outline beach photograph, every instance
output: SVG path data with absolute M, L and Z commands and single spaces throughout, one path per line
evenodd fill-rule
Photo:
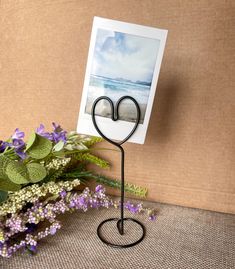
M 154 70 L 158 54 L 160 44 L 160 40 L 99 28 L 97 31 L 90 75 L 85 108 L 85 113 L 91 114 L 91 111 L 93 103 L 99 96 L 108 96 L 115 104 L 121 96 L 130 96 L 136 99 L 140 107 L 141 113 L 140 124 L 144 124 L 145 115 L 148 104 L 150 90 L 152 83 Z M 136 118 L 136 108 L 131 100 L 125 100 L 120 104 L 119 111 L 119 120 L 130 122 L 135 122 Z M 111 117 L 110 107 L 108 101 L 102 100 L 97 105 L 95 114 L 104 117 Z

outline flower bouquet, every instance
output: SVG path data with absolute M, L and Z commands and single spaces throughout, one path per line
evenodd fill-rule
M 97 147 L 93 148 L 94 145 L 102 141 L 102 138 L 80 135 L 75 132 L 67 132 L 58 125 L 53 122 L 53 132 L 46 132 L 42 124 L 30 136 L 26 144 L 24 141 L 24 133 L 17 128 L 12 136 L 6 141 L 0 141 L 0 256 L 5 257 L 9 257 L 18 250 L 23 249 L 32 253 L 36 253 L 38 241 L 43 238 L 49 235 L 54 235 L 61 226 L 57 217 L 61 214 L 78 210 L 86 211 L 90 208 L 111 207 L 119 208 L 120 202 L 113 200 L 105 194 L 104 185 L 120 189 L 120 181 L 97 174 L 93 171 L 87 170 L 87 163 L 92 163 L 100 167 L 105 168 L 109 168 L 109 163 L 105 160 L 92 153 L 102 148 Z M 153 210 L 147 208 L 143 208 L 142 204 L 133 204 L 128 201 L 124 205 L 126 209 L 134 213 L 146 212 L 151 220 L 155 219 L 155 215 Z M 139 197 L 145 197 L 147 193 L 147 189 L 126 182 L 124 190 Z M 98 184 L 93 192 L 86 186 L 89 180 L 95 180 Z M 78 191 L 78 186 L 82 187 Z

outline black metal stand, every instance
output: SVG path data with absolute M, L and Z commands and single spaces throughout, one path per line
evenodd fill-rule
M 132 218 L 124 218 L 124 187 L 125 183 L 124 178 L 124 161 L 125 153 L 123 148 L 121 145 L 123 144 L 133 135 L 137 128 L 140 120 L 140 110 L 139 106 L 137 102 L 133 97 L 129 96 L 124 96 L 120 98 L 117 102 L 115 106 L 110 98 L 106 96 L 101 96 L 94 101 L 92 109 L 92 119 L 94 126 L 99 134 L 107 141 L 112 144 L 119 148 L 121 153 L 121 203 L 120 207 L 121 213 L 121 218 L 112 218 L 105 220 L 98 225 L 97 232 L 98 236 L 102 242 L 110 246 L 118 248 L 126 248 L 131 247 L 141 242 L 145 236 L 145 228 L 143 224 L 137 220 Z M 119 142 L 115 142 L 104 135 L 100 130 L 96 122 L 95 116 L 95 112 L 96 106 L 100 100 L 106 100 L 109 102 L 111 110 L 111 116 L 113 121 L 119 120 L 119 106 L 124 99 L 129 99 L 133 102 L 136 107 L 137 112 L 137 116 L 135 124 L 133 128 L 126 138 Z M 137 241 L 127 244 L 115 244 L 110 242 L 103 238 L 101 232 L 101 228 L 106 222 L 110 222 L 112 221 L 117 221 L 117 228 L 120 234 L 124 236 L 124 221 L 131 221 L 137 223 L 141 227 L 142 233 L 141 237 Z

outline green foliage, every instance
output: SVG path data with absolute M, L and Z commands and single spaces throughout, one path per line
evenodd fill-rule
M 26 153 L 31 157 L 35 159 L 42 159 L 48 156 L 50 153 L 52 149 L 52 142 L 49 140 L 37 134 L 33 133 L 30 137 L 29 141 L 26 148 Z
M 44 179 L 46 177 L 47 173 L 46 169 L 45 168 L 45 167 L 38 163 L 30 163 L 26 165 L 29 177 L 30 182 L 31 182 L 35 183 L 40 181 Z
M 3 179 L 7 178 L 6 174 L 5 172 L 7 164 L 11 161 L 8 159 L 8 158 L 3 155 L 0 155 L 0 178 Z
M 131 193 L 136 196 L 144 198 L 146 198 L 148 191 L 148 189 L 131 183 L 126 182 L 128 183 L 125 183 L 125 190 L 130 193 Z
M 67 140 L 72 141 L 76 140 L 81 136 L 75 131 L 70 131 L 67 135 Z
M 74 156 L 77 160 L 81 161 L 85 161 L 96 165 L 102 168 L 107 168 L 109 167 L 109 163 L 106 161 L 92 154 L 84 152 L 79 152 L 81 153 L 74 154 Z
M 20 185 L 17 184 L 12 182 L 9 178 L 7 174 L 6 175 L 6 170 L 7 166 L 11 163 L 13 163 L 13 167 L 15 163 L 18 163 L 14 161 L 13 161 L 2 155 L 0 155 L 0 190 L 7 191 L 16 191 L 20 189 Z
M 94 136 L 90 137 L 89 136 L 89 140 L 88 138 L 87 140 L 83 142 L 85 146 L 87 146 L 89 148 L 95 144 L 103 141 L 103 138 Z
M 46 169 L 41 164 L 37 163 L 29 163 L 25 165 L 23 162 L 12 160 L 2 155 L 0 155 L 0 190 L 11 191 L 16 191 L 20 189 L 21 188 L 21 184 L 26 184 L 31 182 L 35 183 L 45 178 L 47 173 Z
M 53 196 L 57 195 L 58 196 L 61 191 L 64 190 L 67 192 L 80 185 L 80 181 L 75 179 L 76 180 L 61 182 L 63 181 L 57 182 L 51 182 L 40 184 L 35 184 L 28 186 L 25 187 L 18 191 L 19 192 L 9 193 L 9 195 L 7 201 L 0 206 L 0 218 L 7 215 L 8 214 L 15 214 L 15 213 L 20 211 L 27 203 L 34 203 L 40 199 L 44 200 L 48 198 L 49 196 Z
M 65 143 L 61 140 L 56 144 L 55 145 L 53 148 L 54 149 L 52 150 L 57 152 L 62 150 L 64 146 Z
M 36 140 L 36 134 L 34 131 L 29 137 L 29 138 L 27 142 L 26 151 L 33 145 Z
M 92 175 L 92 178 L 96 180 L 97 183 L 103 184 L 113 188 L 120 189 L 121 189 L 121 183 L 120 181 L 115 179 L 111 179 L 107 177 L 100 175 Z M 136 196 L 141 197 L 146 197 L 147 193 L 147 188 L 142 187 L 131 183 L 125 183 L 124 190 L 125 188 L 125 191 Z
M 67 136 L 67 142 L 64 148 L 70 151 L 75 150 L 87 150 L 92 146 L 95 144 L 100 142 L 104 140 L 103 139 L 99 137 L 93 137 L 85 135 L 80 135 L 76 132 L 72 131 L 74 132 L 70 132 Z
M 78 134 L 77 132 L 73 131 L 67 135 L 67 141 L 65 147 L 65 149 L 69 151 L 78 150 L 85 150 L 89 149 L 84 145 L 84 142 L 87 136 L 83 136 Z
M 26 167 L 23 163 L 11 160 L 10 160 L 6 167 L 6 169 L 5 171 L 7 176 L 13 183 L 20 184 L 24 184 L 29 183 L 29 179 L 28 172 Z
M 93 174 L 92 172 L 88 171 L 82 171 L 77 169 L 73 169 L 75 170 L 69 171 L 61 176 L 62 178 L 69 179 L 69 178 L 73 179 L 75 178 L 82 179 L 86 180 L 93 179 L 98 183 L 108 186 L 112 188 L 119 189 L 120 191 L 121 187 L 121 182 L 118 180 L 107 177 L 101 175 Z M 147 195 L 147 188 L 142 187 L 131 183 L 125 183 L 124 190 L 125 188 L 125 191 L 136 196 L 141 197 L 146 197 Z
M 7 191 L 18 191 L 21 187 L 21 186 L 12 182 L 8 179 L 0 179 L 0 190 Z
M 8 193 L 5 191 L 1 191 L 0 189 L 0 203 L 5 202 L 3 201 L 7 200 L 8 197 Z
M 14 147 L 8 147 L 0 156 L 0 188 L 3 199 L 8 196 L 6 191 L 16 191 L 29 184 L 40 182 L 58 181 L 60 178 L 70 180 L 78 178 L 84 182 L 90 179 L 94 179 L 98 183 L 106 185 L 110 187 L 120 189 L 122 185 L 120 181 L 103 176 L 94 174 L 86 170 L 85 166 L 90 163 L 98 166 L 102 168 L 108 168 L 109 164 L 107 161 L 91 153 L 91 152 L 99 150 L 108 150 L 104 148 L 92 147 L 94 145 L 102 141 L 102 138 L 93 136 L 80 135 L 76 132 L 70 132 L 67 136 L 67 142 L 60 141 L 56 143 L 35 133 L 31 134 L 26 145 L 25 151 L 28 156 L 26 160 L 21 160 L 15 151 Z M 147 189 L 130 183 L 125 183 L 125 191 L 140 197 L 145 197 L 147 193 Z M 61 132 L 58 128 L 53 132 Z
M 71 171 L 68 171 L 62 174 L 61 176 L 62 178 L 67 180 L 69 179 L 73 179 L 90 178 L 92 175 L 93 174 L 89 171 L 83 171 L 79 169 L 75 169 Z
M 55 181 L 58 179 L 60 179 L 65 169 L 65 167 L 61 167 L 58 169 L 54 169 L 50 171 L 49 176 L 48 174 L 44 180 L 44 182 Z

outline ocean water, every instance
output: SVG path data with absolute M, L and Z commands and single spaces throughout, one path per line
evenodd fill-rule
M 86 108 L 86 113 L 91 113 L 91 107 L 93 103 L 98 97 L 102 96 L 106 96 L 110 98 L 115 104 L 120 97 L 128 95 L 135 98 L 139 105 L 141 110 L 141 122 L 143 123 L 144 118 L 148 100 L 150 89 L 150 85 L 145 85 L 128 81 L 121 79 L 112 79 L 105 77 L 96 76 L 92 75 L 90 78 L 88 93 Z M 136 115 L 136 110 L 134 105 L 132 101 L 127 99 L 121 103 L 120 108 L 120 117 L 122 120 L 134 122 L 135 121 Z M 110 109 L 107 101 L 102 101 L 97 105 L 97 114 L 104 117 L 110 117 Z
M 104 77 L 97 76 L 91 75 L 89 85 L 89 93 L 88 91 L 89 98 L 95 99 L 102 95 L 108 96 L 109 97 L 115 102 L 121 97 L 125 95 L 127 95 L 131 96 L 136 99 L 138 103 L 143 105 L 147 105 L 149 95 L 150 87 L 149 85 L 145 85 L 137 83 L 134 83 L 130 81 L 126 81 L 121 79 L 112 79 Z M 102 93 L 101 95 L 99 94 Z

